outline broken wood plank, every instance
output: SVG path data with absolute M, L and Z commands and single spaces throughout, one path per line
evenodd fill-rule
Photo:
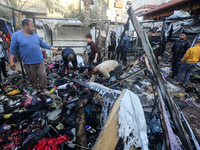
M 123 97 L 126 91 L 127 90 L 123 90 L 121 95 L 120 95 L 118 99 L 113 106 L 111 113 L 110 113 L 106 122 L 95 144 L 93 148 L 93 150 L 114 150 L 118 142 L 119 138 L 117 134 L 117 131 L 119 127 L 118 122 L 118 113 L 121 101 L 120 99 Z
M 76 121 L 76 143 L 81 147 L 77 147 L 77 150 L 81 150 L 86 149 L 82 147 L 87 147 L 86 136 L 86 125 L 85 110 L 85 106 L 92 97 L 93 96 L 93 92 L 92 92 L 81 101 L 77 103 L 79 104 L 76 104 L 75 108 L 76 112 L 75 111 Z
M 157 80 L 159 86 L 161 90 L 162 96 L 167 106 L 172 117 L 174 123 L 177 130 L 177 133 L 183 144 L 185 148 L 186 149 L 190 150 L 192 149 L 190 144 L 189 139 L 188 139 L 182 123 L 179 117 L 173 101 L 168 92 L 166 88 L 162 77 L 158 67 L 151 51 L 146 41 L 146 39 L 138 21 L 132 8 L 131 6 L 128 10 L 128 13 L 131 19 L 133 25 L 137 33 L 141 40 L 142 44 L 143 47 L 147 57 L 148 57 L 151 67 Z
M 85 126 L 86 126 L 85 118 L 86 120 L 85 115 L 85 106 L 84 106 L 80 108 L 76 111 L 75 115 L 76 117 L 76 143 L 80 146 L 82 146 L 80 147 L 77 147 L 77 150 L 82 150 L 86 148 L 81 148 L 83 147 L 87 147 L 86 136 L 86 130 Z

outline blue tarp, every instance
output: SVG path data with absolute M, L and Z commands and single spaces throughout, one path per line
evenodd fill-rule
M 0 19 L 0 31 L 4 31 L 2 32 L 7 35 L 7 31 L 9 30 L 11 36 L 13 32 L 11 23 L 8 22 L 2 19 Z

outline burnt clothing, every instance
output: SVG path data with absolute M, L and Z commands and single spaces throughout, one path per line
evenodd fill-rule
M 159 36 L 151 36 L 149 39 L 149 41 L 153 50 L 154 54 L 156 57 L 157 60 L 159 55 L 160 57 L 162 53 L 161 46 L 161 40 Z
M 191 45 L 190 41 L 186 38 L 182 41 L 180 39 L 176 40 L 172 48 L 171 52 L 173 53 L 173 58 L 175 56 L 181 58 L 183 57 L 186 52 L 191 46 Z
M 98 53 L 99 53 L 99 51 L 96 45 L 92 40 L 91 42 L 87 44 L 86 49 L 86 51 L 88 55 L 89 59 L 94 59 L 95 58 L 95 54 Z
M 71 53 L 74 57 L 74 61 L 71 61 L 73 65 L 73 69 L 74 71 L 77 70 L 77 58 L 75 53 L 73 49 L 69 48 L 65 48 L 62 52 L 62 55 L 64 63 L 64 67 L 68 69 L 70 68 L 68 67 L 69 59 L 68 58 Z

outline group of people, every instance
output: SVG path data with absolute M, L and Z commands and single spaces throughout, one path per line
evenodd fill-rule
M 35 28 L 33 22 L 25 18 L 22 22 L 22 30 L 15 32 L 12 36 L 10 48 L 10 66 L 12 69 L 16 69 L 15 68 L 14 58 L 17 52 L 20 54 L 20 57 L 23 62 L 25 70 L 28 75 L 33 88 L 33 90 L 32 95 L 33 95 L 37 94 L 38 90 L 37 81 L 37 77 L 41 78 L 40 79 L 42 89 L 45 94 L 48 94 L 47 85 L 47 79 L 45 67 L 45 64 L 42 52 L 40 48 L 41 47 L 45 49 L 49 49 L 58 51 L 60 49 L 48 45 L 44 43 L 42 39 L 35 33 L 34 32 Z M 117 61 L 112 60 L 106 61 L 98 65 L 98 59 L 99 51 L 96 45 L 92 40 L 92 37 L 90 33 L 85 36 L 87 43 L 86 49 L 87 53 L 87 62 L 89 65 L 89 70 L 94 74 L 98 73 L 102 73 L 103 77 L 102 79 L 104 80 L 110 77 L 109 73 L 116 69 L 119 70 L 120 66 Z M 75 52 L 70 48 L 65 48 L 62 52 L 63 62 L 64 60 L 65 73 L 67 73 L 70 67 L 69 63 L 70 61 L 73 65 L 74 74 L 76 74 L 77 68 L 77 60 Z M 91 79 L 91 81 L 95 81 L 95 74 Z M 120 71 L 115 71 L 118 72 Z
M 200 50 L 199 43 L 200 45 L 200 40 L 196 40 L 195 45 L 195 47 L 191 47 L 191 43 L 190 42 L 187 38 L 186 33 L 182 32 L 179 39 L 174 42 L 176 43 L 173 44 L 169 58 L 170 59 L 172 59 L 172 73 L 171 78 L 174 78 L 176 75 L 176 81 L 173 81 L 173 83 L 178 85 L 180 82 L 184 74 L 186 74 L 185 75 L 182 86 L 186 86 L 187 83 L 190 77 L 190 75 L 193 71 L 196 65 L 196 63 L 200 61 Z M 161 38 L 160 31 L 157 31 L 153 29 L 150 29 L 149 32 L 149 41 L 151 45 L 153 51 L 157 62 L 159 65 L 159 61 L 163 58 L 160 56 L 162 56 L 165 50 L 165 43 L 164 39 L 161 43 Z
M 184 74 L 185 74 L 185 76 L 182 84 L 184 88 L 185 87 L 190 77 L 190 75 L 194 70 L 197 62 L 200 62 L 200 39 L 197 39 L 195 42 L 195 46 L 191 48 L 191 44 L 189 40 L 187 39 L 186 34 L 185 32 L 181 33 L 180 38 L 177 40 L 175 42 L 171 50 L 170 59 L 172 55 L 172 76 L 170 77 L 175 78 L 173 77 L 177 76 L 176 81 L 173 81 L 173 83 L 177 85 L 181 83 L 180 82 Z
M 127 64 L 127 52 L 129 48 L 129 39 L 127 35 L 127 30 L 124 34 L 123 39 L 122 36 L 123 34 L 120 35 L 118 39 L 118 43 L 120 44 L 118 47 L 116 55 L 117 55 L 117 60 L 119 60 L 117 61 L 122 60 L 122 63 L 125 67 Z M 116 46 L 116 34 L 113 30 L 111 33 L 110 39 L 110 43 L 108 49 L 108 59 L 112 59 L 110 58 L 114 59 L 114 53 Z
M 37 94 L 38 90 L 37 81 L 37 77 L 39 77 L 41 82 L 41 87 L 44 93 L 48 95 L 47 84 L 47 78 L 45 68 L 45 64 L 42 52 L 40 48 L 49 49 L 58 51 L 60 49 L 48 45 L 44 43 L 42 39 L 34 32 L 35 28 L 33 22 L 25 18 L 22 22 L 23 29 L 13 34 L 12 36 L 10 48 L 10 66 L 13 70 L 15 67 L 14 58 L 17 52 L 19 53 L 24 65 L 25 70 L 29 77 L 31 83 L 33 87 L 32 95 Z M 179 84 L 180 81 L 184 73 L 186 72 L 185 78 L 183 84 L 184 85 L 186 84 L 189 78 L 190 73 L 193 71 L 196 64 L 200 59 L 200 40 L 195 41 L 195 47 L 190 48 L 191 45 L 184 32 L 180 35 L 180 39 L 175 42 L 172 48 L 171 54 L 173 54 L 172 61 L 172 78 L 178 74 L 175 84 Z M 100 83 L 108 79 L 113 76 L 119 77 L 122 73 L 122 65 L 118 61 L 112 60 L 107 60 L 102 63 L 98 64 L 99 51 L 96 45 L 92 40 L 91 34 L 87 34 L 85 37 L 87 42 L 86 50 L 87 54 L 87 63 L 89 66 L 88 71 L 93 75 L 89 82 L 94 82 L 98 73 L 101 78 Z M 164 48 L 161 43 L 159 32 L 155 33 L 155 31 L 151 29 L 149 40 L 158 63 L 164 51 Z M 69 67 L 70 69 L 69 62 L 73 63 L 73 68 L 74 74 L 76 74 L 77 68 L 77 60 L 75 52 L 70 48 L 65 48 L 62 52 L 63 59 L 64 61 L 65 73 L 68 73 Z M 129 40 L 126 34 L 125 34 L 120 45 L 121 52 L 123 65 L 127 65 L 126 58 L 127 53 Z M 111 42 L 109 47 L 109 51 L 113 53 L 116 46 L 116 39 L 115 32 L 111 32 Z M 6 73 L 5 68 L 3 68 L 5 61 L 1 53 L 2 49 L 0 46 L 0 57 L 1 59 L 0 64 L 0 68 L 3 72 L 4 76 L 7 77 Z M 180 61 L 182 64 L 180 68 Z M 2 37 L 1 33 L 0 31 L 0 36 Z M 0 77 L 0 83 L 2 82 Z

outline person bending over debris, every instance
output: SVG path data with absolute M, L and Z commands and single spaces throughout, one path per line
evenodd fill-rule
M 200 39 L 199 39 L 195 41 L 195 47 L 193 47 L 189 48 L 184 56 L 181 60 L 182 64 L 181 64 L 177 78 L 175 84 L 179 84 L 180 81 L 184 74 L 185 74 L 184 80 L 183 82 L 183 86 L 185 87 L 190 77 L 191 71 L 192 73 L 195 68 L 197 62 L 200 62 Z
M 44 43 L 39 36 L 35 33 L 34 32 L 35 28 L 33 22 L 27 19 L 22 20 L 22 25 L 23 29 L 13 34 L 12 37 L 10 49 L 10 65 L 11 69 L 15 68 L 14 58 L 16 54 L 16 52 L 19 52 L 21 58 L 24 64 L 25 69 L 27 74 L 28 74 L 30 81 L 33 87 L 33 91 L 32 95 L 33 95 L 37 94 L 38 90 L 37 83 L 37 75 L 40 79 L 41 83 L 41 87 L 45 93 L 46 94 L 48 93 L 47 86 L 47 78 L 45 68 L 45 63 L 44 61 L 42 52 L 40 48 L 41 47 L 45 49 L 58 50 L 58 48 L 52 47 Z
M 172 62 L 172 76 L 170 77 L 175 78 L 173 77 L 177 76 L 181 63 L 182 62 L 180 62 L 184 55 L 186 51 L 190 48 L 191 44 L 190 42 L 186 37 L 186 33 L 182 32 L 180 36 L 180 39 L 176 40 L 173 46 L 169 57 L 170 60 L 173 53 Z
M 151 30 L 151 34 L 150 35 L 152 36 L 149 37 L 149 41 L 153 50 L 155 56 L 158 64 L 159 64 L 159 62 L 161 59 L 162 50 L 161 49 L 161 41 L 160 37 L 155 35 L 156 31 L 155 30 Z
M 95 78 L 96 80 L 97 74 L 101 74 L 99 75 L 102 76 L 101 80 L 105 80 L 115 75 L 116 79 L 117 78 L 121 75 L 122 75 L 122 65 L 117 62 L 118 61 L 112 60 L 107 60 L 96 66 L 92 65 L 88 68 L 88 71 L 91 72 L 92 76 L 90 80 L 90 82 L 94 82 Z
M 92 40 L 92 38 L 91 34 L 88 34 L 84 37 L 86 37 L 87 44 L 88 43 L 86 47 L 86 51 L 88 55 L 87 58 L 87 63 L 90 65 L 88 66 L 93 65 L 97 65 L 97 62 L 99 51 L 96 45 Z
M 76 74 L 77 66 L 77 60 L 76 55 L 73 49 L 69 48 L 64 48 L 66 49 L 62 50 L 62 55 L 64 63 L 65 71 L 65 73 L 69 73 L 68 72 L 69 67 L 70 69 L 69 64 L 70 66 L 69 61 L 71 61 L 73 66 L 74 74 Z

